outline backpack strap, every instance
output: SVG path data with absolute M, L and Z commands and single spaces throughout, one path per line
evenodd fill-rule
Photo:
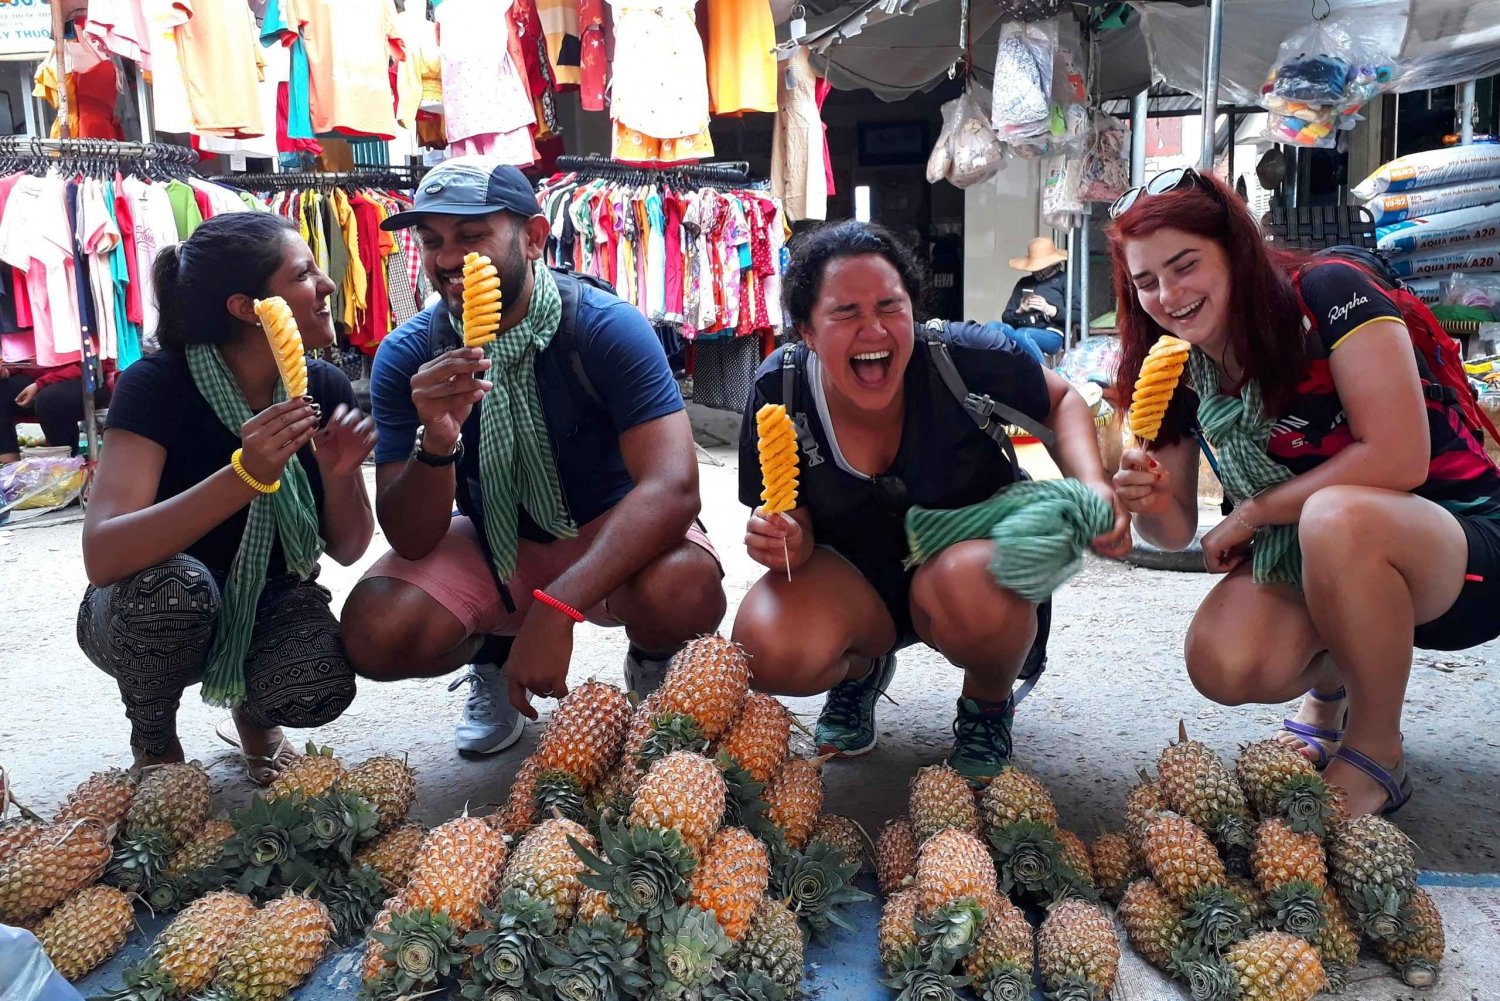
M 1005 425 L 1015 425 L 1038 439 L 1045 447 L 1052 448 L 1056 441 L 1055 433 L 1031 418 L 985 394 L 971 393 L 954 363 L 942 334 L 946 326 L 942 320 L 933 320 L 919 329 L 920 336 L 927 345 L 936 368 L 945 385 L 978 427 L 998 445 L 1016 469 L 1021 468 Z
M 564 370 L 576 402 L 585 402 L 596 408 L 603 408 L 604 401 L 587 375 L 577 344 L 576 336 L 578 308 L 582 293 L 580 280 L 568 270 L 551 269 L 560 296 L 562 311 L 558 328 L 548 348 L 561 351 L 566 356 Z
M 795 361 L 795 343 L 786 343 L 782 349 L 781 373 L 782 385 L 782 403 L 785 407 L 789 417 L 795 419 L 796 413 L 796 379 L 797 371 Z

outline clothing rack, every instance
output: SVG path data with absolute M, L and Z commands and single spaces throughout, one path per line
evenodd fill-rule
M 757 183 L 750 178 L 748 161 L 733 161 L 681 166 L 658 166 L 617 162 L 597 155 L 581 156 L 565 156 L 557 157 L 556 166 L 560 172 L 577 174 L 584 177 L 616 181 L 625 184 L 655 184 L 670 183 L 683 187 L 702 187 L 743 188 Z
M 304 188 L 366 187 L 411 190 L 418 185 L 427 168 L 422 167 L 390 166 L 375 168 L 357 168 L 351 171 L 335 172 L 301 171 L 259 174 L 246 174 L 224 179 L 226 183 L 248 191 L 280 191 Z

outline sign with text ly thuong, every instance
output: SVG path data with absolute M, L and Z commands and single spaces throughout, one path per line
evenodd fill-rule
M 51 48 L 51 4 L 46 0 L 0 0 L 0 59 L 33 58 L 43 57 Z

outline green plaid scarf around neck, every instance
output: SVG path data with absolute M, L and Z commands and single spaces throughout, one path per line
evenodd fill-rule
M 520 506 L 541 527 L 557 538 L 574 538 L 578 531 L 566 509 L 538 390 L 535 368 L 535 356 L 550 343 L 561 322 L 562 304 L 556 283 L 547 267 L 539 261 L 533 267 L 533 291 L 527 314 L 517 326 L 501 333 L 483 348 L 492 364 L 486 375 L 493 386 L 483 399 L 480 420 L 479 463 L 484 529 L 496 570 L 503 580 L 510 580 L 516 568 Z
M 325 545 L 319 534 L 317 507 L 306 472 L 294 455 L 284 468 L 278 492 L 258 495 L 250 504 L 246 525 L 221 595 L 221 609 L 201 688 L 201 698 L 209 704 L 233 708 L 243 703 L 246 695 L 244 661 L 252 636 L 258 602 L 265 585 L 270 556 L 276 537 L 280 536 L 288 569 L 305 579 L 313 572 Z M 187 346 L 186 355 L 194 383 L 224 427 L 237 437 L 243 424 L 254 417 L 220 351 L 215 346 L 196 344 Z M 273 403 L 286 400 L 284 388 L 278 380 Z
M 1273 422 L 1268 419 L 1258 382 L 1249 379 L 1238 396 L 1221 395 L 1218 368 L 1200 349 L 1193 348 L 1189 361 L 1189 371 L 1193 387 L 1199 397 L 1198 422 L 1217 458 L 1219 478 L 1229 499 L 1236 505 L 1291 477 L 1291 472 L 1271 458 L 1267 450 Z M 1255 531 L 1252 553 L 1253 578 L 1258 583 L 1285 583 L 1301 589 L 1300 546 L 1296 524 L 1264 526 Z

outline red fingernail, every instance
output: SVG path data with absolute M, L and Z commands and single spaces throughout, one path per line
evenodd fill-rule
M 1155 480 L 1159 482 L 1162 478 L 1162 473 L 1157 473 L 1155 476 Z
M 1153 459 L 1148 460 L 1152 469 L 1158 468 L 1158 463 Z

